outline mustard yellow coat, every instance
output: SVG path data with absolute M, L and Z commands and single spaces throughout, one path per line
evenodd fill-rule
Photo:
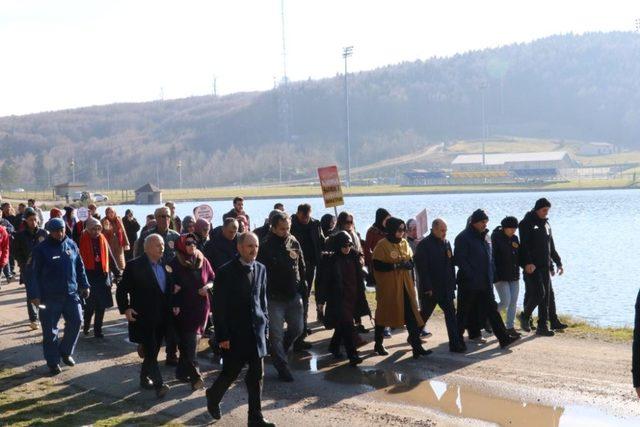
M 376 299 L 377 305 L 375 315 L 375 323 L 380 326 L 399 327 L 405 326 L 404 299 L 405 290 L 410 301 L 413 314 L 419 327 L 423 327 L 424 323 L 419 313 L 415 288 L 410 270 L 398 269 L 388 272 L 382 272 L 374 270 L 376 285 Z M 413 253 L 406 239 L 402 239 L 398 244 L 392 243 L 385 238 L 378 242 L 374 250 L 372 258 L 386 263 L 393 264 L 412 260 Z

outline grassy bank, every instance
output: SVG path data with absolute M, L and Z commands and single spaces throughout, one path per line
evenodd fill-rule
M 24 372 L 14 369 L 0 367 L 0 425 L 21 426 L 43 425 L 60 426 L 79 425 L 110 426 L 133 425 L 141 426 L 176 425 L 168 418 L 157 414 L 141 416 L 139 407 L 124 400 L 117 400 L 98 393 L 94 390 L 85 390 L 63 383 L 58 383 L 51 378 L 41 376 L 37 373 Z

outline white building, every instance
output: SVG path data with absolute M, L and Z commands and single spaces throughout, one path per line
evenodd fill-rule
M 457 171 L 503 170 L 555 170 L 565 168 L 577 167 L 576 162 L 564 151 L 555 151 L 553 152 L 506 153 L 490 154 L 485 154 L 484 166 L 483 164 L 483 154 L 470 154 L 458 155 L 452 162 L 452 170 Z
M 584 156 L 594 156 L 601 155 L 614 154 L 616 150 L 614 145 L 609 143 L 601 142 L 592 142 L 585 144 L 581 145 L 578 154 Z

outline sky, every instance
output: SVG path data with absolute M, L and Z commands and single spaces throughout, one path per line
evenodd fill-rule
M 283 76 L 281 0 L 173 1 L 149 0 L 1 0 L 0 5 L 0 117 L 118 102 L 137 102 L 212 94 L 215 77 L 218 95 L 272 88 Z M 528 41 L 555 34 L 621 30 L 633 31 L 635 18 L 640 18 L 640 7 L 633 1 L 515 0 L 284 0 L 288 80 L 329 77 L 343 72 L 342 47 L 354 46 L 353 55 L 349 60 L 349 72 L 367 70 L 390 64 L 458 53 Z

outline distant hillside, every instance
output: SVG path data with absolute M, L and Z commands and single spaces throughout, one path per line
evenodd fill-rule
M 316 167 L 334 162 L 344 164 L 344 98 L 341 75 L 334 78 L 290 84 L 288 92 L 290 139 L 285 142 L 281 102 L 285 95 L 283 87 L 266 92 L 244 93 L 217 98 L 212 96 L 134 104 L 118 104 L 0 119 L 0 141 L 2 149 L 0 183 L 4 186 L 43 186 L 71 179 L 70 160 L 75 157 L 76 179 L 104 189 L 108 178 L 111 188 L 130 188 L 158 178 L 162 187 L 178 186 L 177 160 L 181 160 L 184 186 L 206 186 L 237 183 L 254 183 L 312 176 Z M 631 148 L 640 144 L 640 35 L 618 32 L 555 36 L 528 43 L 390 66 L 350 76 L 351 115 L 354 166 L 361 166 L 424 149 L 428 144 L 482 136 L 481 116 L 482 90 L 484 86 L 488 135 L 519 135 L 525 137 L 608 141 Z

